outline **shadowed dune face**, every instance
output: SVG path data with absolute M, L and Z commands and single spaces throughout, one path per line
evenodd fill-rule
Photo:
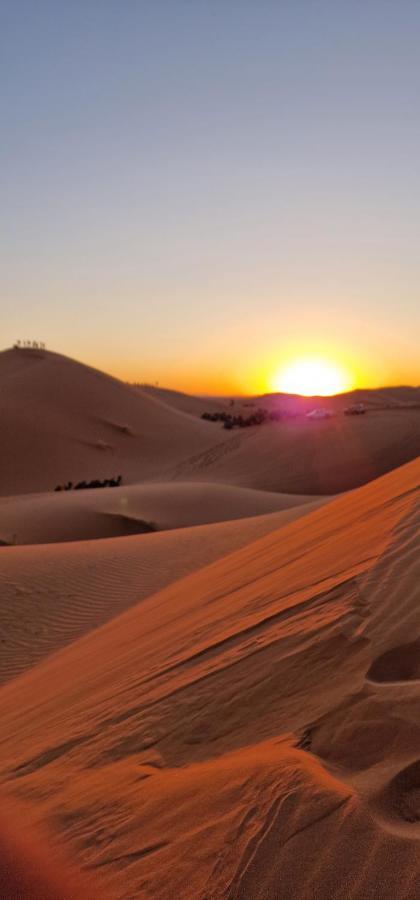
M 280 896 L 364 900 L 368 897 L 416 899 L 420 875 L 417 805 L 420 695 L 415 681 L 373 682 L 372 665 L 391 649 L 420 640 L 418 612 L 419 463 L 415 462 L 319 509 L 165 588 L 105 625 L 52 656 L 0 689 L 0 714 L 5 733 L 0 748 L 0 778 L 9 795 L 25 802 L 29 822 L 47 822 L 88 869 L 101 875 L 120 898 L 226 897 L 271 900 Z
M 404 645 L 396 646 L 386 652 L 374 660 L 368 672 L 368 676 L 371 680 L 381 683 L 400 681 L 420 680 L 420 639 Z
M 420 823 L 420 758 L 407 767 L 400 771 L 392 780 L 384 794 L 384 801 L 389 807 L 390 813 L 396 817 L 402 819 L 404 822 L 416 824 Z

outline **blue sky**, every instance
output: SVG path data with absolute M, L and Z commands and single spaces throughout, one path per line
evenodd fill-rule
M 347 361 L 361 384 L 420 382 L 419 333 L 420 118 L 417 111 L 420 92 L 420 3 L 403 2 L 280 2 L 236 0 L 160 0 L 21 2 L 0 0 L 1 220 L 0 276 L 2 346 L 18 337 L 44 340 L 49 347 L 123 376 L 193 389 L 259 390 L 285 358 L 316 353 Z

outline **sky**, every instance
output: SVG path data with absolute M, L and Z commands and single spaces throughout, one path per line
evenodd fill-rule
M 420 384 L 420 115 L 420 4 L 414 0 L 333 0 L 122 0 L 0 0 L 0 347 L 8 347 L 17 339 L 43 340 L 48 347 L 127 379 L 200 392 L 247 393 L 273 389 L 284 367 L 314 356 L 344 368 L 354 386 Z

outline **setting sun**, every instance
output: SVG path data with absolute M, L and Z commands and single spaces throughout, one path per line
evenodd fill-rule
M 328 396 L 343 392 L 352 388 L 352 380 L 349 373 L 336 364 L 326 360 L 313 358 L 295 360 L 287 364 L 275 375 L 272 383 L 275 390 L 280 392 L 310 396 Z

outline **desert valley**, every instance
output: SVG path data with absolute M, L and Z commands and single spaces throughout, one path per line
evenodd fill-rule
M 85 895 L 149 900 L 238 898 L 319 900 L 416 900 L 420 891 L 420 460 L 420 388 L 399 388 L 312 399 L 275 395 L 233 399 L 234 410 L 283 410 L 280 419 L 232 431 L 202 417 L 205 412 L 232 410 L 229 401 L 126 383 L 45 349 L 15 348 L 0 353 L 0 586 L 0 688 L 2 817 L 19 816 L 96 884 Z M 314 407 L 329 408 L 332 417 L 311 421 L 305 414 Z M 73 489 L 77 483 L 112 480 L 112 487 Z M 363 402 L 366 413 L 345 417 L 344 407 Z

